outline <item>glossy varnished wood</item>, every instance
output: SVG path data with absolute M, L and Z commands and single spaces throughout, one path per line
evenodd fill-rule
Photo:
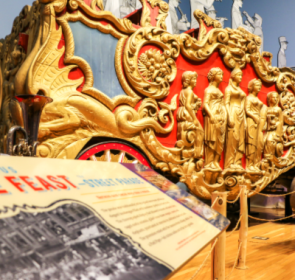
M 234 269 L 233 273 L 226 279 L 251 280 L 295 280 L 295 223 L 290 224 L 268 223 L 263 223 L 249 228 L 248 238 L 247 261 L 248 270 L 240 270 Z M 207 246 L 203 251 L 188 263 L 179 271 L 168 279 L 171 280 L 189 280 L 207 256 L 211 246 Z M 229 275 L 236 259 L 238 250 L 238 238 L 239 234 L 238 231 L 226 239 L 226 275 Z M 211 280 L 211 257 L 209 257 L 208 261 L 195 279 L 200 280 Z M 266 241 L 251 239 L 255 236 L 269 237 L 269 240 Z

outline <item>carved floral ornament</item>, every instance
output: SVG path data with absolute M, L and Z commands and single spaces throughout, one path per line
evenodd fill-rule
M 46 107 L 42 116 L 39 139 L 41 143 L 38 156 L 57 158 L 74 158 L 79 150 L 93 137 L 106 137 L 124 139 L 135 144 L 142 149 L 154 166 L 177 177 L 189 187 L 192 192 L 201 197 L 210 198 L 212 192 L 216 190 L 229 192 L 229 199 L 234 199 L 238 193 L 240 184 L 246 185 L 251 192 L 250 196 L 260 191 L 281 174 L 295 166 L 295 107 L 294 96 L 290 91 L 295 92 L 295 73 L 289 69 L 280 69 L 271 66 L 271 55 L 259 53 L 260 38 L 241 28 L 237 30 L 221 29 L 219 24 L 200 11 L 195 11 L 195 16 L 200 22 L 199 41 L 188 34 L 172 35 L 165 31 L 164 21 L 168 11 L 167 3 L 156 0 L 143 0 L 142 28 L 137 29 L 129 19 L 118 19 L 109 12 L 103 11 L 102 1 L 93 0 L 91 8 L 81 0 L 40 0 L 39 10 L 40 28 L 35 26 L 34 33 L 38 34 L 36 47 L 30 49 L 28 54 L 15 62 L 15 68 L 20 67 L 15 84 L 13 73 L 10 72 L 3 95 L 14 94 L 27 93 L 36 94 L 40 89 L 55 101 Z M 115 58 L 115 67 L 118 79 L 127 96 L 119 96 L 112 99 L 93 87 L 93 71 L 85 60 L 75 56 L 75 47 L 72 33 L 68 22 L 80 21 L 89 27 L 118 38 L 118 43 Z M 182 77 L 182 90 L 172 97 L 170 104 L 157 102 L 170 94 L 170 85 L 177 76 L 176 60 L 180 54 L 192 61 L 204 62 L 217 49 L 226 66 L 233 70 L 230 83 L 225 93 L 220 91 L 219 85 L 223 70 L 214 68 L 208 74 L 209 86 L 205 92 L 206 97 L 203 103 L 193 92 L 198 76 L 196 72 L 185 71 Z M 273 92 L 268 95 L 268 106 L 261 104 L 257 97 L 260 83 L 256 80 L 250 85 L 251 93 L 247 97 L 239 86 L 242 78 L 241 70 L 249 63 L 252 64 L 259 78 L 266 83 L 276 83 L 279 94 Z M 172 149 L 162 145 L 157 138 L 157 133 L 168 135 L 177 125 L 177 141 Z M 68 78 L 70 71 L 78 67 L 81 69 L 86 80 L 81 93 L 76 88 L 82 84 L 83 78 L 74 81 Z M 150 26 L 150 11 L 147 5 L 160 7 L 156 27 Z M 218 165 L 222 151 L 228 151 L 226 167 L 224 171 Z M 205 118 L 205 130 L 196 117 L 196 113 L 202 106 Z M 241 168 L 240 159 L 244 153 L 247 158 L 247 169 Z M 58 45 L 63 33 L 65 40 L 65 47 L 59 49 Z M 227 146 L 229 142 L 239 152 L 235 155 Z M 65 68 L 59 68 L 59 60 L 64 55 Z M 12 42 L 11 38 L 3 43 L 2 55 L 6 46 Z M 12 63 L 11 58 L 7 61 L 1 60 L 6 67 Z M 214 138 L 212 131 L 218 131 L 218 139 Z M 286 155 L 282 157 L 283 148 L 289 149 Z M 232 129 L 241 127 L 239 135 Z M 133 108 L 143 99 L 138 110 Z M 70 9 L 62 15 L 58 16 L 65 8 Z M 208 33 L 205 24 L 213 27 Z M 104 20 L 109 23 L 104 25 L 99 20 Z M 5 114 L 6 126 L 10 125 Z M 257 160 L 263 152 L 263 160 Z M 6 103 L 6 113 L 10 110 Z M 270 57 L 269 62 L 263 57 Z M 117 107 L 116 113 L 111 112 Z M 58 22 L 59 29 L 55 29 Z M 281 108 L 276 105 L 280 102 Z M 265 142 L 262 136 L 264 132 Z
M 125 72 L 127 78 L 134 88 L 140 93 L 148 97 L 152 97 L 158 99 L 165 97 L 169 94 L 170 84 L 176 77 L 177 72 L 175 60 L 178 56 L 180 52 L 179 46 L 175 38 L 170 34 L 161 29 L 152 27 L 144 27 L 135 32 L 129 39 L 125 48 L 123 60 Z M 155 53 L 151 51 L 143 54 L 139 57 L 139 51 L 146 45 L 154 45 L 163 50 L 163 54 L 159 52 Z

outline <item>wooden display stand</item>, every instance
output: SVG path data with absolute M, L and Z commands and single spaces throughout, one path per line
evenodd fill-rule
M 245 270 L 249 268 L 246 265 L 247 242 L 248 230 L 248 207 L 247 190 L 246 186 L 241 186 L 240 207 L 240 215 L 242 215 L 240 228 L 239 233 L 239 246 L 240 250 L 239 254 L 238 263 L 236 267 L 238 269 L 240 269 Z
M 211 280 L 215 280 L 216 279 L 221 280 L 225 280 L 225 258 L 226 236 L 226 232 L 223 232 L 223 233 L 219 235 L 218 240 L 214 249 L 212 252 L 211 257 Z M 212 195 L 212 204 L 218 198 L 217 202 L 216 202 L 212 208 L 221 214 L 226 217 L 227 205 L 227 194 L 224 192 L 214 192 Z

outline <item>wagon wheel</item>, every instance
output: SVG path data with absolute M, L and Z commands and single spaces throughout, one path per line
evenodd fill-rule
M 82 151 L 76 158 L 80 160 L 101 161 L 112 162 L 127 163 L 131 163 L 135 164 L 140 163 L 148 167 L 150 167 L 149 163 L 145 156 L 139 151 L 130 145 L 118 141 L 114 142 L 103 142 L 92 146 Z

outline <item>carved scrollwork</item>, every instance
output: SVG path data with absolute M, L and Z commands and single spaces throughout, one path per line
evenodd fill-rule
M 199 39 L 202 40 L 204 39 L 207 33 L 207 30 L 206 26 L 207 26 L 208 27 L 212 26 L 215 28 L 222 28 L 222 27 L 221 23 L 217 20 L 215 20 L 210 17 L 206 14 L 204 13 L 200 10 L 195 10 L 194 13 L 195 19 L 196 17 L 199 23 Z M 205 23 L 206 25 L 205 27 Z
M 127 78 L 135 90 L 148 97 L 159 99 L 165 97 L 169 94 L 170 84 L 176 77 L 177 71 L 175 60 L 178 56 L 180 51 L 180 48 L 176 40 L 173 36 L 161 29 L 153 27 L 146 27 L 140 29 L 131 36 L 128 41 L 125 48 L 123 62 L 124 68 Z M 161 49 L 163 53 L 159 52 L 149 51 L 143 54 L 139 58 L 139 53 L 144 45 L 155 45 Z
M 40 0 L 40 3 L 44 4 L 48 4 L 46 5 L 54 7 L 55 11 L 55 12 L 59 13 L 63 11 L 65 8 L 67 4 L 68 0 Z
M 161 0 L 148 0 L 148 1 L 153 9 L 157 6 L 159 6 L 159 14 L 157 18 L 156 17 L 157 22 L 156 26 L 159 27 L 160 27 L 165 30 L 167 30 L 166 24 L 165 21 L 168 15 L 169 9 L 169 4 Z
M 79 8 L 90 17 L 94 19 L 102 19 L 107 20 L 113 24 L 118 30 L 118 31 L 123 33 L 126 34 L 130 34 L 134 33 L 137 29 L 133 27 L 132 23 L 129 19 L 123 18 L 125 19 L 119 19 L 112 14 L 111 12 L 107 11 L 97 11 L 85 4 L 83 0 L 69 0 L 69 7 L 74 11 L 78 9 Z
M 228 28 L 225 29 L 217 28 L 219 25 L 212 20 L 207 18 L 205 14 L 198 10 L 194 14 L 199 22 L 201 35 L 199 36 L 200 40 L 193 38 L 187 34 L 182 34 L 178 36 L 178 41 L 181 47 L 181 51 L 186 57 L 195 61 L 202 61 L 206 59 L 217 49 L 219 49 L 222 56 L 223 56 L 224 62 L 228 67 L 234 69 L 237 65 L 241 68 L 245 67 L 246 63 L 250 63 L 250 54 L 259 53 L 259 48 L 261 44 L 261 40 L 260 37 L 253 35 L 241 27 L 235 30 Z M 205 20 L 215 27 L 207 33 L 203 20 Z
M 250 56 L 252 62 L 255 68 L 256 70 L 257 68 L 257 73 L 261 79 L 265 82 L 275 82 L 280 74 L 280 72 L 279 68 L 271 66 L 272 56 L 271 54 L 264 52 L 261 56 L 258 52 Z M 269 56 L 270 61 L 268 61 L 264 58 L 265 56 Z
M 222 24 L 217 20 L 215 20 L 210 17 L 206 14 L 204 13 L 200 10 L 195 10 L 194 12 L 194 16 L 198 19 L 200 19 L 204 21 L 208 27 L 213 26 L 215 28 L 222 28 Z
M 289 87 L 294 93 L 295 91 L 295 73 L 292 69 L 285 67 L 287 68 L 281 68 L 280 71 L 281 72 L 277 80 L 277 86 L 280 92 L 286 91 Z
M 142 27 L 150 27 L 152 26 L 151 21 L 151 12 L 150 7 L 153 9 L 157 6 L 159 7 L 159 13 L 156 19 L 157 20 L 156 27 L 162 28 L 163 30 L 167 30 L 166 23 L 165 21 L 168 15 L 169 9 L 169 5 L 165 2 L 161 0 L 140 0 L 142 3 L 143 8 L 142 12 L 141 21 L 140 23 Z
M 104 9 L 103 1 L 101 0 L 92 0 L 90 8 L 91 7 L 94 11 L 95 10 L 97 6 L 102 12 Z

